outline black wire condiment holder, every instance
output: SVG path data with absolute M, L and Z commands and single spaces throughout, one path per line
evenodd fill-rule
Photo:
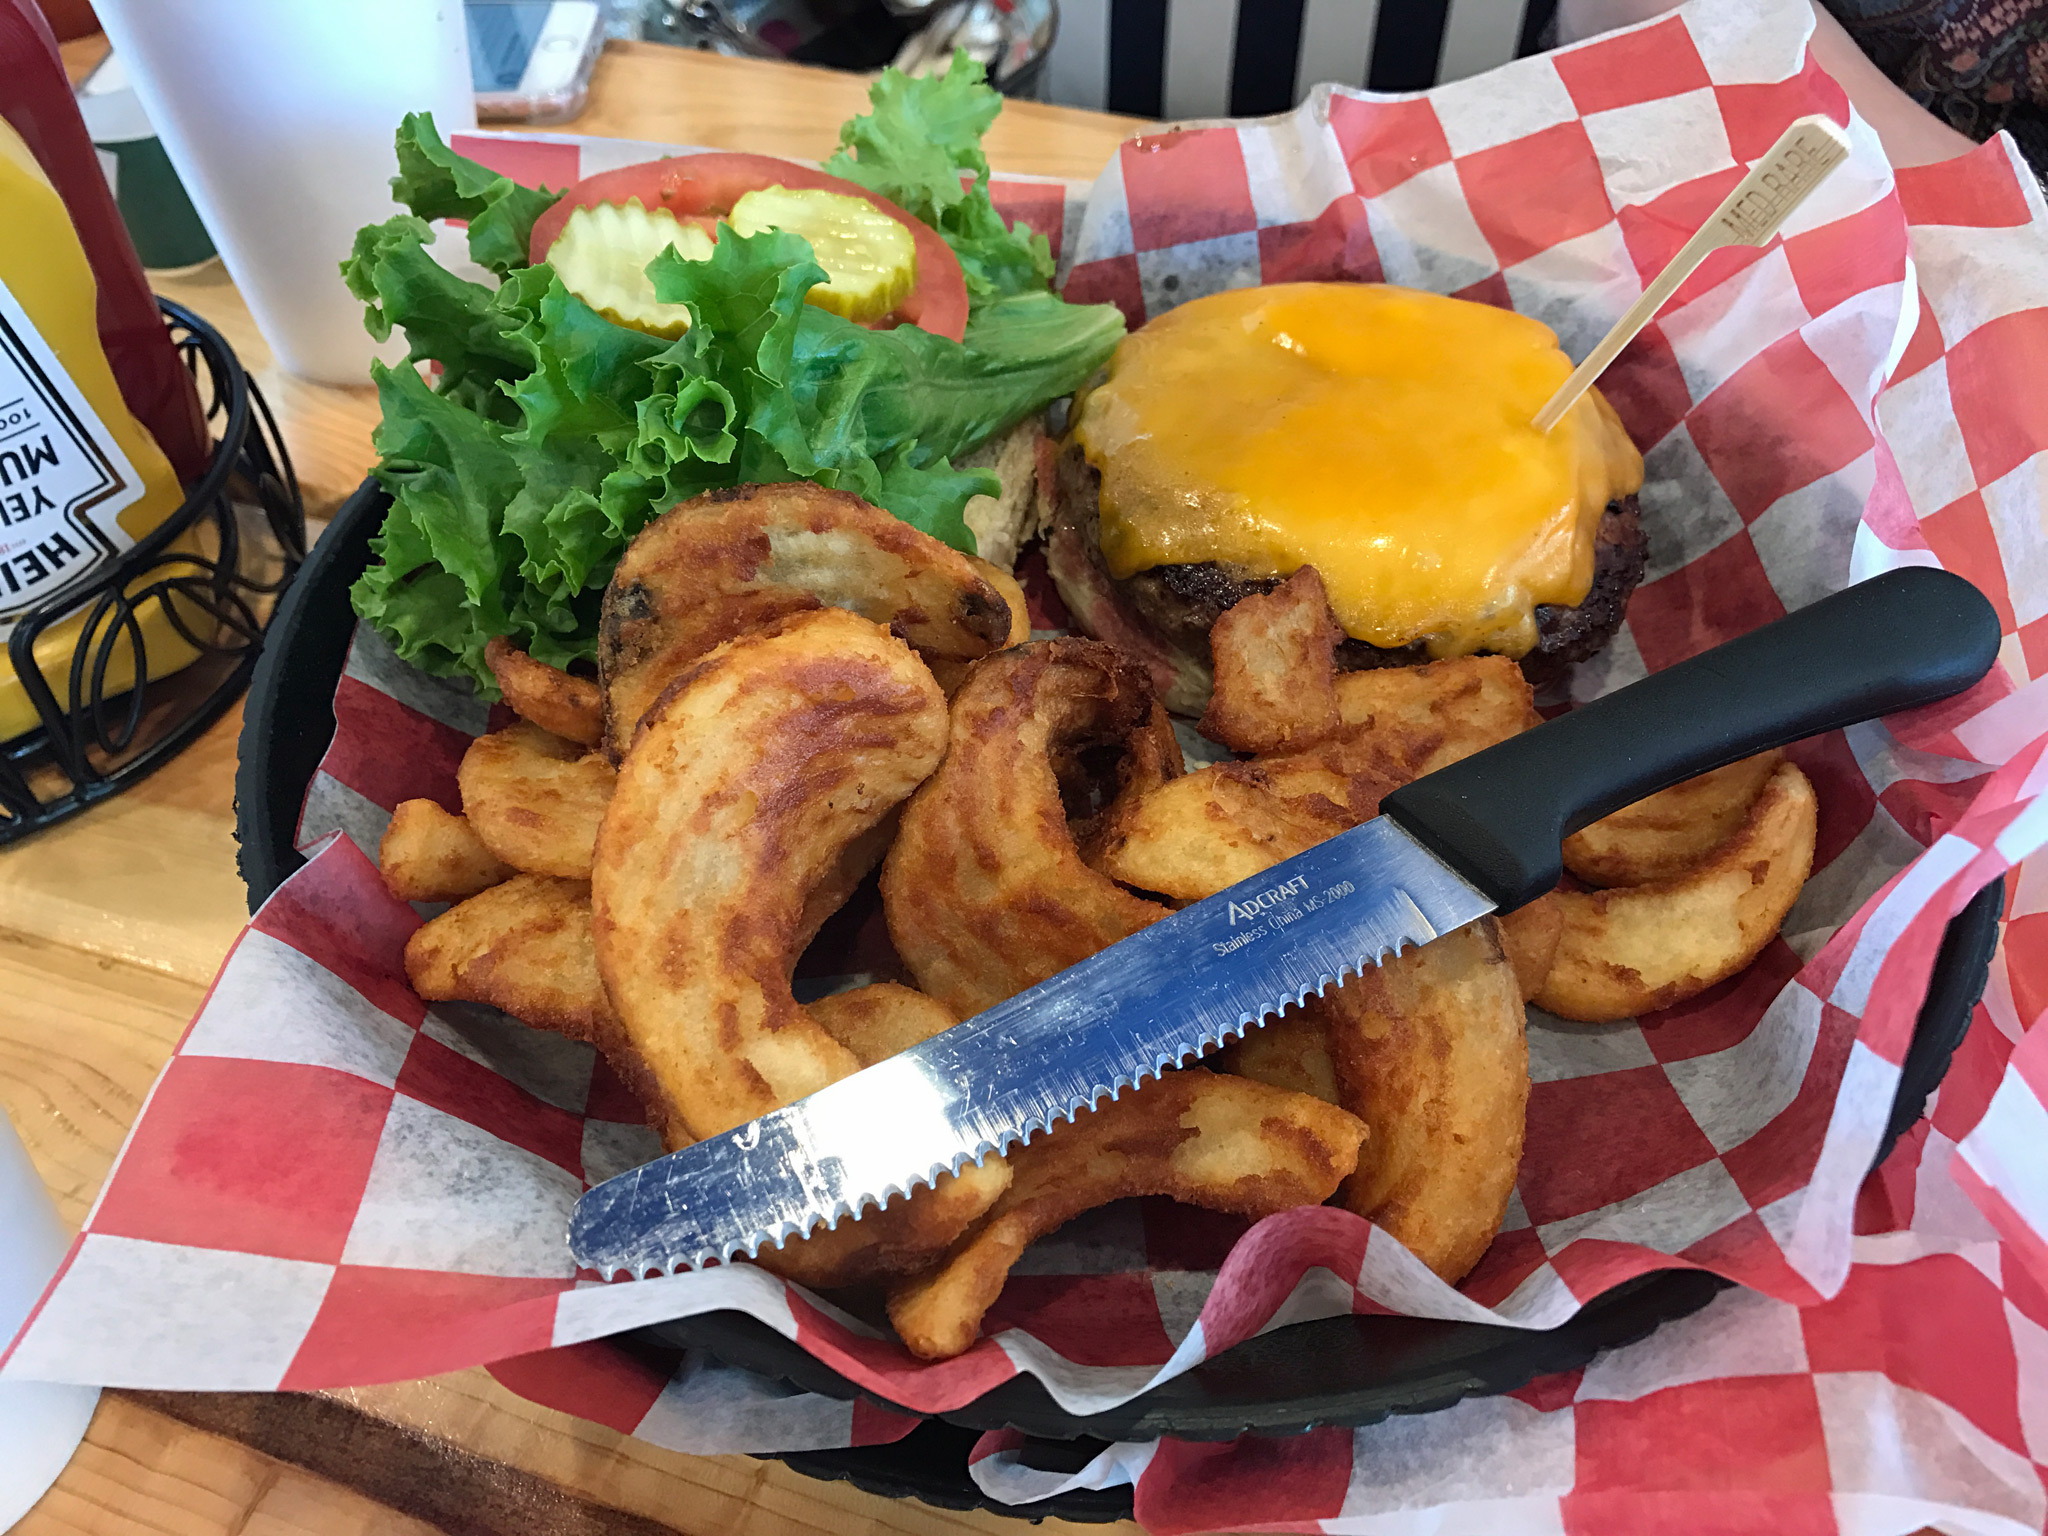
M 249 684 L 277 598 L 306 558 L 305 516 L 299 487 L 270 408 L 221 335 L 184 307 L 159 298 L 174 344 L 197 383 L 215 441 L 211 461 L 178 510 L 81 588 L 70 589 L 19 618 L 8 640 L 8 657 L 39 718 L 35 728 L 0 745 L 0 848 L 65 819 L 139 782 L 189 745 L 234 704 Z M 83 615 L 69 660 L 62 701 L 34 657 L 37 641 L 52 627 Z M 145 624 L 151 620 L 199 653 L 191 662 L 133 687 L 119 679 L 148 677 Z

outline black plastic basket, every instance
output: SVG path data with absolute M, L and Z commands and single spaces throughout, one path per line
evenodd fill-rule
M 305 558 L 305 519 L 299 488 L 268 407 L 223 338 L 188 309 L 159 299 L 175 343 L 198 383 L 216 442 L 210 465 L 175 513 L 90 581 L 23 615 L 8 640 L 8 657 L 36 709 L 38 727 L 0 746 L 0 847 L 59 822 L 143 779 L 203 733 L 249 685 L 275 603 Z M 142 685 L 111 692 L 107 681 L 125 661 L 137 678 L 145 675 L 144 617 L 159 618 L 200 654 L 189 664 Z M 72 650 L 62 704 L 34 659 L 36 642 L 51 627 L 82 613 L 85 621 Z
M 1026 1519 L 1113 1520 L 1131 1515 L 1129 1488 L 1084 1490 L 1025 1506 L 1000 1505 L 983 1495 L 968 1473 L 968 1454 L 983 1429 L 1015 1429 L 1028 1437 L 1019 1454 L 1031 1465 L 1075 1471 L 1109 1440 L 1225 1440 L 1241 1434 L 1285 1435 L 1324 1425 L 1362 1425 L 1393 1415 L 1437 1411 L 1468 1397 L 1510 1392 L 1540 1376 L 1578 1368 L 1708 1304 L 1728 1283 L 1702 1271 L 1671 1269 L 1640 1276 L 1594 1299 L 1559 1328 L 1540 1331 L 1379 1315 L 1338 1316 L 1299 1324 L 1248 1340 L 1114 1410 L 1086 1417 L 1062 1410 L 1036 1378 L 1018 1376 L 958 1409 L 931 1417 L 908 1437 L 891 1445 L 782 1454 L 776 1458 L 809 1475 L 956 1510 L 979 1508 Z M 252 910 L 304 862 L 292 844 L 303 794 L 335 731 L 332 701 L 355 625 L 347 590 L 370 562 L 369 542 L 390 503 L 380 487 L 367 481 L 342 509 L 282 606 L 246 712 L 237 782 L 240 859 Z M 1949 924 L 1906 1059 L 1880 1159 L 1923 1113 L 1926 1099 L 1942 1079 L 1986 983 L 2003 903 L 2003 881 L 1994 881 Z M 642 1330 L 622 1341 L 663 1369 L 692 1348 L 809 1391 L 888 1405 L 746 1313 L 720 1312 Z

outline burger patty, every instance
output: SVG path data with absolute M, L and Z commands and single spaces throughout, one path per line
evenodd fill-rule
M 1099 546 L 1101 475 L 1071 443 L 1060 453 L 1052 478 L 1049 539 L 1066 547 L 1070 559 L 1084 552 L 1104 582 L 1115 588 L 1128 610 L 1161 639 L 1208 666 L 1209 633 L 1221 615 L 1248 596 L 1273 590 L 1283 578 L 1257 575 L 1219 562 L 1162 565 L 1119 580 L 1108 575 Z M 1538 643 L 1519 663 L 1530 684 L 1541 687 L 1607 645 L 1620 626 L 1628 601 L 1644 572 L 1648 548 L 1635 494 L 1610 501 L 1597 527 L 1593 582 L 1585 600 L 1574 606 L 1539 604 L 1535 609 Z M 1422 643 L 1389 649 L 1348 637 L 1338 645 L 1337 662 L 1344 671 L 1419 664 L 1430 659 Z

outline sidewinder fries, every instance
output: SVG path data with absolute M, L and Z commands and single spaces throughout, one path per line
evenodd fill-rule
M 1332 1104 L 1342 1104 L 1323 1016 L 1297 1008 L 1249 1032 L 1217 1054 L 1212 1063 L 1218 1071 L 1248 1078 L 1276 1087 L 1306 1094 Z
M 1100 820 L 1085 849 L 1091 867 L 1133 888 L 1184 901 L 1199 899 L 1375 815 L 1384 795 L 1423 774 L 1519 733 L 1535 720 L 1531 691 L 1514 665 L 1496 657 L 1478 657 L 1339 676 L 1336 688 L 1348 722 L 1301 749 L 1244 761 L 1218 763 L 1159 786 L 1121 794 Z M 1281 736 L 1286 716 L 1257 696 L 1226 682 L 1251 670 L 1231 653 L 1245 632 L 1219 624 L 1215 634 L 1219 693 L 1241 740 Z M 1271 603 L 1289 589 L 1246 602 Z
M 1344 1202 L 1397 1237 L 1440 1276 L 1454 1283 L 1472 1268 L 1497 1231 L 1517 1175 L 1529 1085 L 1523 1002 L 1547 971 L 1562 921 L 1548 896 L 1515 914 L 1519 970 L 1502 943 L 1504 923 L 1488 919 L 1358 974 L 1224 1048 L 1213 1060 L 1220 1069 L 1339 1105 L 1371 1128 Z M 1203 816 L 1186 821 L 1131 819 L 1109 868 L 1141 866 L 1183 900 L 1198 900 L 1318 843 L 1341 827 L 1289 821 L 1287 805 L 1250 778 L 1206 770 L 1143 797 L 1141 808 L 1154 808 L 1207 782 Z M 1257 770 L 1260 763 L 1238 763 L 1222 770 Z
M 964 1017 L 980 1012 L 1163 917 L 1169 909 L 1131 894 L 1084 863 L 1069 818 L 1091 786 L 1086 754 L 1106 749 L 1133 754 L 1132 742 L 1164 728 L 1147 677 L 1108 646 L 1082 639 L 1056 639 L 1001 651 L 976 666 L 951 703 L 950 747 L 941 768 L 910 802 L 883 870 L 881 889 L 890 933 L 899 954 L 921 988 Z M 1171 746 L 1153 740 L 1141 754 L 1155 764 Z
M 1672 878 L 1703 859 L 1741 828 L 1753 804 L 1784 757 L 1783 751 L 1768 751 L 1685 781 L 1624 808 L 1568 837 L 1562 846 L 1566 869 L 1589 885 L 1605 887 L 1639 885 Z
M 1250 596 L 1225 612 L 1210 632 L 1216 686 L 1198 727 L 1203 734 L 1237 751 L 1247 753 L 1275 753 L 1306 746 L 1333 733 L 1341 723 L 1336 681 L 1335 651 L 1344 634 L 1330 612 L 1322 580 L 1312 566 L 1303 566 L 1272 592 Z
M 495 1006 L 536 1027 L 604 1045 L 615 1017 L 597 972 L 592 942 L 589 886 L 584 882 L 520 873 L 431 920 L 412 935 L 404 952 L 407 974 L 416 992 L 428 1001 L 463 1000 Z
M 474 895 L 508 879 L 515 871 L 484 846 L 464 816 L 449 812 L 432 800 L 416 799 L 399 803 L 380 841 L 379 862 L 385 884 L 400 899 L 410 901 L 453 901 Z
M 959 1239 L 990 1210 L 1012 1183 L 1012 1171 L 1005 1159 L 990 1157 L 980 1166 L 969 1164 L 879 1209 L 869 1208 L 857 1219 L 842 1217 L 835 1227 L 819 1227 L 804 1238 L 790 1240 L 781 1247 L 764 1246 L 753 1261 L 770 1272 L 813 1289 L 834 1289 L 919 1273 L 940 1262 Z
M 970 1347 L 1014 1264 L 1031 1243 L 1088 1209 L 1136 1195 L 1165 1195 L 1189 1204 L 1255 1218 L 1326 1199 L 1352 1170 L 1368 1130 L 1356 1117 L 1312 1097 L 1194 1068 L 1170 1072 L 1011 1151 L 1012 1181 L 982 1223 L 932 1272 L 891 1287 L 889 1317 L 910 1351 L 924 1358 L 948 1358 Z
M 1091 868 L 1135 890 L 1157 893 L 1177 902 L 1195 901 L 1256 874 L 1354 824 L 1348 812 L 1321 795 L 1287 797 L 1263 763 L 1232 761 L 1182 776 L 1150 792 L 1117 799 L 1083 849 Z
M 1031 641 L 1024 593 L 1002 569 L 948 549 L 852 496 L 801 483 L 718 492 L 671 509 L 632 542 L 605 594 L 598 685 L 494 642 L 487 657 L 518 723 L 473 742 L 458 771 L 464 814 L 421 800 L 399 806 L 379 849 L 386 882 L 402 898 L 459 903 L 415 933 L 405 958 L 422 998 L 478 1002 L 600 1046 L 638 1096 L 667 1148 L 715 1135 L 907 1049 L 1162 918 L 1371 818 L 1394 788 L 1533 726 L 1534 696 L 1516 664 L 1494 655 L 1339 673 L 1342 636 L 1313 567 L 1236 604 L 1210 630 L 1216 685 L 1200 730 L 1241 755 L 1190 774 L 1148 673 L 1111 646 L 1076 637 Z M 969 1348 L 1023 1249 L 1083 1210 L 1150 1193 L 1252 1217 L 1334 1198 L 1398 1239 L 1447 1282 L 1469 1274 L 1497 1232 L 1518 1174 L 1529 1085 L 1524 1003 L 1589 1023 L 1668 1006 L 1741 969 L 1777 931 L 1808 873 L 1816 830 L 1812 786 L 1770 752 L 1647 798 L 1574 835 L 1563 851 L 1572 874 L 1605 890 L 1563 889 L 1356 974 L 1226 1047 L 977 1165 L 756 1255 L 762 1268 L 815 1289 L 885 1282 L 891 1323 L 917 1356 L 943 1359 Z M 883 916 L 915 988 L 884 980 L 799 1006 L 789 988 L 796 957 L 879 864 Z
M 1519 1168 L 1530 1083 L 1521 996 L 1515 973 L 1503 954 L 1494 920 L 1484 919 L 1368 970 L 1305 1004 L 1308 1014 L 1322 1018 L 1342 1105 L 1372 1128 L 1342 1201 L 1395 1237 L 1442 1278 L 1454 1284 L 1473 1268 L 1499 1229 Z
M 679 678 L 641 724 L 598 833 L 592 888 L 597 965 L 624 1028 L 623 1072 L 669 1145 L 730 1129 L 858 1070 L 858 1059 L 807 1016 L 790 992 L 790 976 L 807 918 L 805 895 L 833 870 L 844 848 L 870 830 L 928 777 L 947 748 L 946 701 L 929 671 L 906 644 L 857 614 L 830 608 L 801 614 L 720 647 Z
M 961 1021 L 938 1001 L 909 987 L 891 982 L 879 982 L 822 998 L 806 1006 L 810 1018 L 853 1054 L 864 1068 L 911 1048 Z
M 1557 894 L 1552 892 L 1498 918 L 1502 947 L 1515 973 L 1523 1001 L 1530 1002 L 1543 985 L 1555 960 L 1563 933 L 1563 913 Z
M 485 846 L 508 865 L 528 873 L 583 880 L 590 878 L 592 848 L 600 820 L 611 798 L 616 775 L 610 764 L 599 755 L 522 720 L 503 730 L 477 737 L 466 751 L 457 774 L 467 821 Z
M 972 566 L 994 590 L 1001 594 L 1009 609 L 1010 620 L 1008 633 L 998 648 L 1019 646 L 1029 639 L 1031 634 L 1028 600 L 1013 574 L 993 563 L 975 556 L 969 556 Z M 943 656 L 927 653 L 924 658 L 949 698 L 957 691 L 974 664 L 974 658 Z
M 816 1288 L 843 1286 L 926 1269 L 941 1259 L 955 1240 L 1009 1187 L 1013 1173 L 1006 1160 L 992 1156 L 978 1166 L 970 1164 L 880 1211 L 872 1212 L 759 1254 L 756 1262 L 787 1279 Z M 807 1016 L 853 1054 L 862 1067 L 871 1066 L 952 1026 L 958 1019 L 934 1000 L 904 985 L 882 982 L 830 996 L 807 1005 Z
M 587 747 L 599 746 L 603 733 L 602 693 L 594 679 L 578 677 L 538 661 L 513 647 L 505 637 L 493 638 L 483 653 L 506 704 L 522 717 L 552 734 Z
M 1341 674 L 1337 680 L 1339 711 L 1345 726 L 1371 726 L 1383 733 L 1397 733 L 1411 744 L 1408 754 L 1418 777 L 1538 724 L 1533 693 L 1517 666 L 1502 656 L 1472 656 L 1432 662 L 1412 667 L 1387 667 Z
M 1227 1047 L 1213 1059 L 1220 1069 L 1340 1105 L 1372 1129 L 1344 1202 L 1400 1239 L 1438 1274 L 1454 1283 L 1471 1269 L 1497 1231 L 1518 1171 L 1528 1084 L 1523 1000 L 1541 980 L 1562 924 L 1548 896 L 1515 915 L 1521 969 L 1510 963 L 1499 923 L 1489 919 L 1357 974 Z M 1198 900 L 1314 845 L 1341 827 L 1287 821 L 1287 805 L 1252 780 L 1212 771 L 1187 776 L 1142 800 L 1149 809 L 1208 780 L 1205 815 L 1187 822 L 1132 820 L 1112 867 L 1141 867 L 1182 899 Z M 1259 763 L 1221 765 L 1225 770 L 1257 770 Z
M 1557 893 L 1564 927 L 1557 955 L 1534 1002 L 1548 1013 L 1579 1022 L 1610 1022 L 1675 1005 L 1745 968 L 1777 933 L 1810 872 L 1817 830 L 1817 804 L 1811 784 L 1789 761 L 1776 767 L 1740 829 L 1706 860 L 1668 881 L 1608 890 Z
M 971 555 L 969 560 L 974 569 L 1002 596 L 1009 613 L 1009 630 L 997 648 L 1015 647 L 1030 639 L 1031 631 L 1028 601 L 1022 588 L 1012 573 L 993 563 Z M 927 656 L 928 664 L 938 658 Z
M 825 608 L 846 609 L 895 632 L 927 659 L 972 660 L 1006 644 L 1014 623 L 1010 602 L 971 559 L 849 493 L 801 481 L 715 491 L 680 504 L 653 521 L 630 543 L 605 592 L 599 635 L 599 666 L 605 698 L 607 747 L 614 762 L 624 756 L 636 723 L 683 668 L 727 641 L 793 614 Z

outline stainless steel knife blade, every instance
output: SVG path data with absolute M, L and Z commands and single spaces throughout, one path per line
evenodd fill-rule
M 1494 910 L 1494 903 L 1384 816 L 1345 833 L 1132 936 L 939 1036 L 748 1124 L 615 1177 L 584 1194 L 573 1215 L 570 1246 L 578 1263 L 607 1277 L 642 1276 L 747 1255 L 898 1197 L 1170 1069 L 1382 958 L 1456 929 Z

